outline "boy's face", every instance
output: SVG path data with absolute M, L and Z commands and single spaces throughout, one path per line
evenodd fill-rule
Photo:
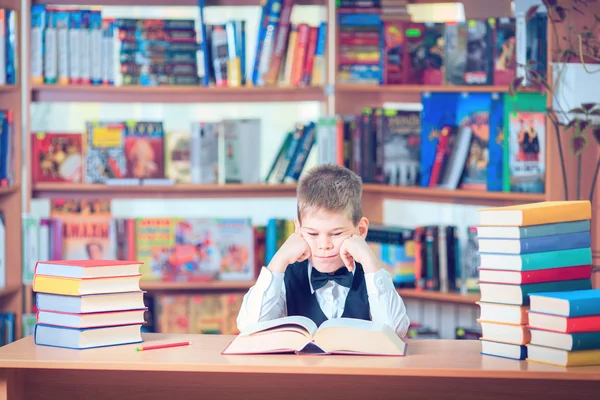
M 339 213 L 320 209 L 306 210 L 302 216 L 302 223 L 295 219 L 296 233 L 300 234 L 309 245 L 311 252 L 311 256 L 308 261 L 319 271 L 325 273 L 332 273 L 344 266 L 343 262 L 340 257 L 339 251 L 343 242 L 353 234 L 359 235 L 365 238 L 368 230 L 368 220 L 363 217 L 355 227 L 351 218 L 345 213 Z

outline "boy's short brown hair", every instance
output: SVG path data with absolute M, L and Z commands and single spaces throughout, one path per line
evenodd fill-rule
M 346 168 L 341 166 L 330 164 L 323 164 L 310 169 L 300 181 L 297 188 L 297 210 L 299 222 L 302 215 L 308 208 L 315 208 L 325 210 L 331 212 L 346 212 L 356 226 L 362 217 L 362 180 L 357 174 Z

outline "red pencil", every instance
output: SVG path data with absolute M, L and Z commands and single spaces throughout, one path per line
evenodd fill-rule
M 162 344 L 153 345 L 137 347 L 135 351 L 142 351 L 149 350 L 166 348 L 183 346 L 190 345 L 191 345 L 191 342 L 187 341 L 183 342 L 178 342 L 174 343 Z

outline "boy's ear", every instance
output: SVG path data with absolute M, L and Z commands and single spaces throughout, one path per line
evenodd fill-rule
M 295 218 L 294 221 L 295 229 L 295 233 L 299 233 L 300 227 L 301 227 L 300 222 L 298 218 Z
M 358 227 L 359 235 L 365 240 L 368 232 L 369 222 L 367 218 L 366 217 L 362 217 L 358 223 L 357 229 Z

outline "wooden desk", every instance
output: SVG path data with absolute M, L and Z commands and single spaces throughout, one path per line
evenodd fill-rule
M 547 365 L 479 355 L 480 345 L 478 341 L 417 340 L 409 342 L 407 356 L 400 357 L 264 355 L 258 356 L 221 356 L 221 352 L 231 340 L 232 336 L 147 334 L 143 337 L 148 342 L 177 339 L 192 340 L 192 346 L 138 352 L 130 345 L 88 350 L 69 350 L 34 345 L 32 337 L 28 337 L 0 349 L 0 399 L 52 400 L 59 399 L 104 399 L 108 400 L 139 399 L 183 400 L 243 398 L 269 400 L 283 398 L 287 400 L 316 398 L 371 399 L 391 398 L 396 399 L 482 399 L 521 398 L 534 399 L 597 398 L 600 391 L 600 367 L 561 368 Z

